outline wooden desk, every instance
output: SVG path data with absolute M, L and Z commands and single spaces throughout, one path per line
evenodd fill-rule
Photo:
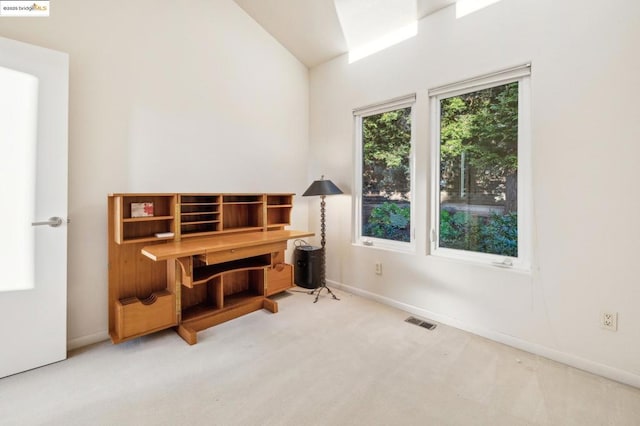
M 265 245 L 285 242 L 291 239 L 302 238 L 315 235 L 314 233 L 301 231 L 289 230 L 275 230 L 277 231 L 259 232 L 252 232 L 236 234 L 222 235 L 207 238 L 203 238 L 170 243 L 159 245 L 146 246 L 142 248 L 142 254 L 155 261 L 174 259 L 189 256 L 205 255 L 208 253 L 218 253 L 236 250 Z
M 291 225 L 294 193 L 117 193 L 107 195 L 108 268 L 109 292 L 108 298 L 109 332 L 112 342 L 116 344 L 173 327 L 191 344 L 195 343 L 197 331 L 261 308 L 277 311 L 277 304 L 267 298 L 293 286 L 293 266 L 285 263 L 287 240 L 314 235 L 308 232 L 284 230 Z M 145 204 L 149 209 L 142 214 L 135 208 Z
M 175 288 L 178 332 L 182 338 L 190 344 L 197 344 L 197 332 L 229 320 L 263 308 L 275 313 L 278 308 L 276 302 L 266 297 L 292 286 L 292 266 L 284 263 L 284 253 L 288 240 L 315 235 L 310 232 L 286 230 L 275 230 L 232 234 L 145 246 L 140 250 L 143 255 L 156 262 L 167 261 L 167 279 L 174 282 L 168 286 Z

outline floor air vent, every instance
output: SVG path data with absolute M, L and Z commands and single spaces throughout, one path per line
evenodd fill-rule
M 419 319 L 414 317 L 409 317 L 404 321 L 425 328 L 429 330 L 432 330 L 436 328 L 436 325 Z

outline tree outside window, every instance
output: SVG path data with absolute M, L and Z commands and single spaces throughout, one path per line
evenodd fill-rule
M 362 185 L 361 232 L 362 236 L 409 243 L 411 239 L 410 207 L 411 171 L 410 163 L 411 153 L 411 106 L 362 117 Z
M 440 168 L 439 247 L 517 257 L 518 251 L 518 81 L 440 100 Z

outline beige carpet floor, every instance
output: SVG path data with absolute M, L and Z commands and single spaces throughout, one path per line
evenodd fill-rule
M 409 314 L 338 290 L 341 301 L 334 301 L 323 295 L 318 303 L 312 303 L 312 297 L 303 293 L 287 293 L 278 298 L 280 313 L 259 311 L 199 333 L 199 344 L 190 347 L 171 330 L 118 345 L 104 342 L 72 352 L 68 360 L 0 380 L 0 425 L 539 425 L 640 425 L 640 390 L 630 387 L 442 325 L 431 331 L 403 322 Z

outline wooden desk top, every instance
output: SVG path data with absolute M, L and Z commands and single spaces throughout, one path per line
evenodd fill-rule
M 170 242 L 166 244 L 158 244 L 142 247 L 142 254 L 155 261 L 159 261 L 214 252 L 285 241 L 292 239 L 301 238 L 316 235 L 312 232 L 291 230 L 274 230 L 276 231 L 256 232 L 252 232 L 236 234 L 220 235 L 210 237 L 193 239 L 188 239 L 178 242 Z

